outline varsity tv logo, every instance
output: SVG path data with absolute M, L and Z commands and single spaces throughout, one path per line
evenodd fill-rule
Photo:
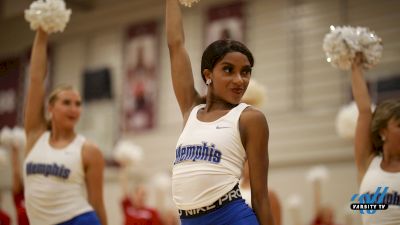
M 372 194 L 366 193 L 359 196 L 359 194 L 354 194 L 351 199 L 352 202 L 355 202 L 358 196 L 358 203 L 352 203 L 350 207 L 351 207 L 352 210 L 356 210 L 360 212 L 360 214 L 375 214 L 377 210 L 384 210 L 388 209 L 388 204 L 384 203 L 383 202 L 384 199 L 387 193 L 389 188 L 388 187 L 384 187 L 382 191 L 382 187 L 377 187 L 377 188 L 374 194 Z

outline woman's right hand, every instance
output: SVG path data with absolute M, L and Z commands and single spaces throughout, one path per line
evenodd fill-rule
M 352 71 L 358 70 L 362 70 L 363 68 L 363 66 L 362 65 L 364 61 L 364 57 L 362 52 L 357 52 L 354 59 L 353 58 L 352 67 Z

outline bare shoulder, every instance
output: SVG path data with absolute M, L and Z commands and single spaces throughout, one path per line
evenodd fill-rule
M 243 111 L 240 117 L 240 125 L 246 126 L 263 125 L 267 125 L 267 121 L 265 116 L 264 113 L 257 109 L 251 106 L 249 106 Z
M 94 142 L 87 140 L 85 140 L 85 142 L 83 145 L 82 151 L 82 155 L 84 162 L 94 161 L 98 162 L 103 160 L 103 156 L 101 151 L 99 147 Z
M 264 138 L 269 136 L 269 129 L 267 121 L 265 115 L 259 110 L 255 108 L 250 106 L 245 109 L 242 113 L 239 119 L 239 129 L 241 137 L 242 143 L 245 147 L 249 142 L 256 140 L 260 140 Z

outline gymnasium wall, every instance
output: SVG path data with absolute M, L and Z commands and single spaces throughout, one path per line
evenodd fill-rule
M 326 165 L 330 173 L 329 179 L 322 186 L 322 201 L 334 207 L 338 223 L 345 224 L 345 215 L 351 195 L 357 191 L 358 187 L 352 149 L 352 141 L 339 138 L 335 131 L 335 117 L 340 107 L 351 100 L 349 74 L 340 71 L 327 64 L 322 47 L 322 41 L 330 25 L 370 26 L 384 41 L 384 52 L 381 64 L 366 73 L 370 80 L 400 74 L 400 2 L 390 0 L 333 0 L 329 1 L 307 0 L 246 0 L 246 43 L 255 56 L 254 78 L 267 87 L 266 103 L 260 108 L 267 115 L 270 131 L 269 155 L 270 159 L 269 184 L 279 195 L 283 209 L 283 225 L 294 225 L 287 200 L 293 193 L 302 196 L 301 224 L 309 224 L 313 214 L 312 190 L 311 185 L 305 178 L 307 171 L 314 165 Z M 112 72 L 114 99 L 84 104 L 84 112 L 77 130 L 97 142 L 106 157 L 111 157 L 113 145 L 118 137 L 132 140 L 145 149 L 145 157 L 134 177 L 149 178 L 157 172 L 170 170 L 175 153 L 175 144 L 182 127 L 179 109 L 174 96 L 170 78 L 169 55 L 166 45 L 164 23 L 164 0 L 144 0 L 126 1 L 118 0 L 113 5 L 100 0 L 97 9 L 86 11 L 75 10 L 65 33 L 52 36 L 51 41 L 54 47 L 54 84 L 71 83 L 80 89 L 83 69 L 108 66 Z M 130 24 L 156 18 L 160 23 L 161 37 L 157 128 L 146 133 L 118 135 L 121 104 L 123 77 L 123 33 Z M 205 11 L 210 6 L 229 1 L 223 0 L 204 0 L 190 8 L 185 8 L 183 12 L 187 44 L 196 78 L 196 87 L 201 91 L 204 87 L 199 75 L 201 54 L 203 49 L 203 32 Z M 17 54 L 31 45 L 33 34 L 20 13 L 0 21 L 0 58 Z M 105 193 L 109 220 L 109 224 L 121 224 L 122 219 L 118 204 L 121 194 L 117 182 L 117 168 L 108 168 L 106 172 L 106 185 Z M 3 207 L 12 214 L 13 210 L 9 191 L 10 180 L 8 169 L 1 169 L 1 184 L 4 188 Z M 353 224 L 361 224 L 358 215 L 352 212 Z

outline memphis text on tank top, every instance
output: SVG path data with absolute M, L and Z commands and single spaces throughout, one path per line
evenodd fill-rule
M 209 146 L 207 142 L 202 142 L 202 144 L 200 145 L 186 145 L 184 146 L 180 145 L 176 150 L 176 159 L 174 163 L 174 165 L 187 160 L 194 161 L 199 160 L 206 161 L 217 164 L 221 161 L 222 153 L 217 149 L 216 149 L 215 145 L 211 143 Z
M 48 176 L 54 176 L 65 179 L 69 179 L 68 178 L 70 174 L 71 170 L 67 168 L 62 165 L 60 166 L 55 163 L 51 164 L 39 163 L 35 163 L 29 162 L 26 167 L 26 174 L 29 175 L 41 174 L 47 177 Z

